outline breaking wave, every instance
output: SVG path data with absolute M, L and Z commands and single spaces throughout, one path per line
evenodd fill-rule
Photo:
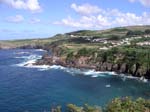
M 30 52 L 15 52 L 13 53 L 19 55 L 24 54 L 30 54 Z
M 31 55 L 29 56 L 14 57 L 16 58 L 20 59 L 18 58 L 23 59 L 24 59 L 24 61 L 18 64 L 16 64 L 17 66 L 22 67 L 31 67 L 32 68 L 34 63 L 39 59 L 43 58 L 42 57 L 41 55 Z M 39 65 L 39 67 L 40 67 L 40 66 Z
M 15 57 L 18 58 L 24 59 L 24 62 L 17 64 L 16 65 L 20 67 L 33 68 L 37 68 L 39 72 L 40 71 L 46 71 L 52 69 L 57 69 L 62 70 L 72 75 L 80 75 L 91 76 L 93 78 L 102 77 L 117 76 L 122 77 L 120 78 L 124 81 L 127 79 L 134 79 L 144 82 L 148 82 L 148 80 L 143 77 L 140 78 L 127 75 L 123 74 L 118 74 L 114 72 L 104 72 L 92 70 L 86 69 L 85 69 L 69 68 L 58 65 L 51 65 L 53 66 L 45 65 L 34 65 L 34 64 L 37 60 L 42 58 L 42 56 L 40 55 L 34 55 L 36 54 L 28 56 Z M 106 87 L 111 87 L 110 85 L 106 85 Z
M 47 51 L 42 49 L 37 49 L 34 51 L 38 51 L 45 52 Z

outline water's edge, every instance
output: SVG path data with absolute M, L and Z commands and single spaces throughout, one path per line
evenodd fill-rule
M 32 55 L 28 56 L 16 57 L 17 58 L 29 59 L 21 63 L 17 64 L 16 65 L 20 67 L 32 68 L 36 68 L 40 71 L 44 71 L 52 69 L 60 69 L 65 71 L 73 75 L 77 74 L 88 75 L 92 77 L 105 77 L 107 75 L 118 76 L 124 80 L 127 78 L 132 79 L 136 79 L 136 80 L 144 82 L 144 83 L 149 82 L 149 80 L 144 78 L 145 77 L 136 77 L 129 74 L 125 74 L 121 73 L 123 74 L 120 73 L 120 74 L 116 72 L 112 71 L 111 72 L 109 71 L 98 71 L 94 69 L 81 68 L 67 67 L 60 65 L 36 65 L 36 62 L 42 58 L 42 56 L 40 55 Z M 39 51 L 45 51 L 41 49 L 40 49 Z

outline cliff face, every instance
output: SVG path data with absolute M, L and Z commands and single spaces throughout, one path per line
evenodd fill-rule
M 149 64 L 150 64 L 147 58 L 148 55 L 149 58 L 149 53 L 147 54 L 147 52 L 143 53 L 139 52 L 139 53 L 134 50 L 132 51 L 133 50 L 129 51 L 127 48 L 127 52 L 125 49 L 121 50 L 120 50 L 117 48 L 105 51 L 98 51 L 94 49 L 93 51 L 84 48 L 79 50 L 76 50 L 72 52 L 68 51 L 67 53 L 67 49 L 64 48 L 56 44 L 51 44 L 53 45 L 49 46 L 49 50 L 51 50 L 52 54 L 53 55 L 44 55 L 42 59 L 37 61 L 36 65 L 61 65 L 66 67 L 81 68 L 94 69 L 98 71 L 113 71 L 117 73 L 122 74 L 120 73 L 131 75 L 137 77 L 144 77 L 148 79 L 150 79 L 150 73 Z
M 45 55 L 41 60 L 38 60 L 36 64 L 39 65 L 61 65 L 67 67 L 79 68 L 94 69 L 97 71 L 113 71 L 119 74 L 120 73 L 126 74 L 130 75 L 129 74 L 136 77 L 144 77 L 148 79 L 150 79 L 150 72 L 144 68 L 145 67 L 138 65 L 140 64 L 134 64 L 132 67 L 126 63 L 112 63 L 105 61 L 107 62 L 93 62 L 92 57 L 84 57 L 82 56 L 78 58 L 71 59 L 63 58 L 55 56 L 49 56 Z

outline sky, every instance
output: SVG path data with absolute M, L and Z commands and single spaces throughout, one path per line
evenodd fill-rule
M 5 40 L 14 39 L 45 38 L 50 37 L 56 34 L 61 34 L 72 31 L 81 30 L 101 30 L 116 27 L 136 25 L 150 25 L 150 0 L 0 0 L 0 40 Z

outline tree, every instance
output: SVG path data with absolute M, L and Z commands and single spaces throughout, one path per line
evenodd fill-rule
M 132 30 L 128 31 L 126 35 L 129 36 L 142 35 L 144 34 L 144 32 L 136 30 L 137 31 L 130 31 Z
M 88 51 L 89 52 L 86 48 L 81 48 L 78 52 L 78 56 L 84 56 L 88 55 Z
M 127 97 L 123 98 L 117 98 L 113 100 L 107 105 L 106 110 L 105 112 L 149 112 L 150 110 L 149 105 L 150 107 L 150 102 L 141 98 L 137 98 L 139 99 L 133 101 L 131 98 Z
M 126 35 L 129 36 L 135 35 L 134 34 L 134 32 L 132 31 L 128 31 Z
M 116 41 L 120 39 L 120 37 L 116 35 L 112 35 L 109 39 L 110 40 L 116 40 Z
M 106 52 L 105 51 L 102 55 L 102 62 L 106 62 L 108 57 L 108 53 Z
M 150 34 L 150 29 L 146 29 L 145 32 L 145 34 Z

